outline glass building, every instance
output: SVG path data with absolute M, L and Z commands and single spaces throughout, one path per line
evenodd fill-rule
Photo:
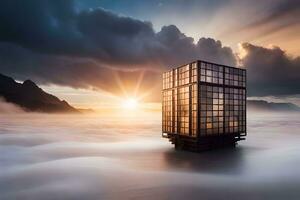
M 238 140 L 245 140 L 246 132 L 246 70 L 207 62 L 198 60 L 163 73 L 162 110 L 162 135 L 170 140 L 175 146 L 175 148 L 185 149 L 195 151 L 210 149 L 222 146 L 235 146 Z

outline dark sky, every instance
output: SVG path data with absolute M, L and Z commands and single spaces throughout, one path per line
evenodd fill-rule
M 249 96 L 263 96 L 296 95 L 300 93 L 300 59 L 294 46 L 299 46 L 300 42 L 297 30 L 299 30 L 300 5 L 299 1 L 286 1 L 274 0 L 272 6 L 262 3 L 255 4 L 251 1 L 243 1 L 233 4 L 237 1 L 184 1 L 180 0 L 168 1 L 124 1 L 92 0 L 88 1 L 56 0 L 2 0 L 0 4 L 0 72 L 11 76 L 19 80 L 31 79 L 40 84 L 54 84 L 78 88 L 93 88 L 119 94 L 121 89 L 119 81 L 125 82 L 129 90 L 135 87 L 136 83 L 142 75 L 141 88 L 145 90 L 153 90 L 152 99 L 156 99 L 160 94 L 160 74 L 165 69 L 197 59 L 202 59 L 227 65 L 235 66 L 240 64 L 248 70 L 248 78 Z M 228 5 L 236 5 L 230 9 L 238 8 L 234 20 L 230 17 Z M 269 45 L 282 44 L 282 42 L 291 46 L 277 47 Z M 228 23 L 224 22 L 227 17 Z M 290 37 L 285 36 L 288 32 Z

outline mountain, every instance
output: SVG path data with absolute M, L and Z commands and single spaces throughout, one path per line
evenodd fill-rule
M 290 103 L 279 103 L 269 102 L 262 100 L 247 100 L 247 108 L 248 110 L 261 111 L 277 111 L 275 112 L 282 111 L 294 112 L 298 112 L 300 111 L 300 107 L 294 104 Z
M 0 97 L 2 97 L 8 102 L 16 104 L 28 111 L 47 112 L 71 112 L 73 113 L 80 112 L 71 106 L 65 101 L 60 99 L 53 95 L 47 93 L 37 86 L 33 81 L 29 80 L 24 81 L 23 83 L 19 83 L 10 77 L 0 74 Z

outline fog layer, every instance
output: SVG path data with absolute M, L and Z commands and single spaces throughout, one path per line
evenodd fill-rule
M 1 97 L 0 98 L 0 113 L 5 114 L 10 114 L 23 113 L 24 111 L 23 109 L 15 104 L 7 102 Z
M 0 199 L 151 199 L 225 199 L 290 199 L 299 199 L 300 174 L 299 170 L 300 162 L 300 136 L 299 131 L 300 123 L 299 114 L 249 114 L 248 119 L 248 133 L 247 140 L 240 142 L 236 149 L 229 149 L 206 152 L 201 154 L 175 151 L 172 145 L 165 139 L 161 138 L 161 130 L 160 113 L 144 117 L 132 115 L 128 117 L 122 116 L 106 117 L 98 115 L 62 115 L 26 114 L 0 115 Z

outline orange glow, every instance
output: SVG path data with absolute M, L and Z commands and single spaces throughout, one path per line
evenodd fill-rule
M 238 44 L 239 53 L 238 54 L 240 59 L 242 59 L 246 57 L 248 52 L 244 49 L 241 43 Z
M 123 105 L 123 108 L 133 110 L 133 109 L 137 109 L 137 108 L 139 104 L 137 99 L 131 98 L 129 98 L 125 100 L 122 105 Z
M 159 94 L 156 91 L 160 82 L 155 82 L 149 86 L 145 80 L 147 77 L 145 76 L 146 70 L 142 70 L 137 72 L 132 76 L 130 76 L 125 79 L 120 76 L 120 72 L 114 71 L 113 76 L 117 89 L 111 91 L 93 90 L 88 88 L 86 89 L 77 89 L 68 87 L 64 87 L 55 85 L 44 85 L 42 86 L 44 90 L 61 98 L 67 101 L 76 108 L 85 109 L 90 109 L 92 112 L 108 114 L 120 114 L 125 116 L 132 115 L 140 114 L 144 112 L 158 112 L 161 110 L 161 106 L 160 102 L 149 101 L 149 97 Z

